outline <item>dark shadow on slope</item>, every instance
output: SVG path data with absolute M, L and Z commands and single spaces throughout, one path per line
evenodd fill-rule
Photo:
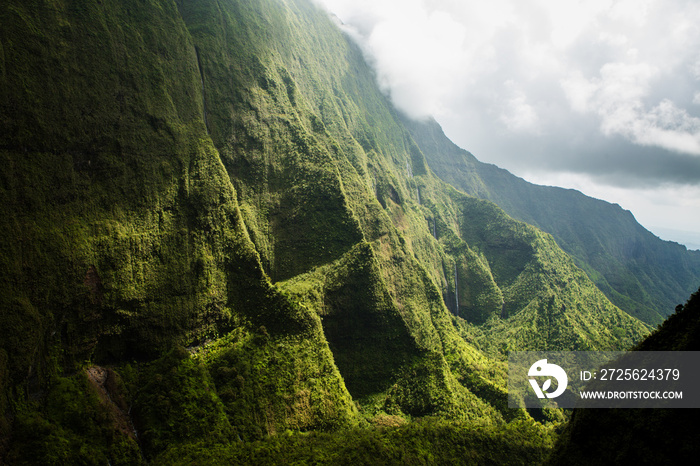
M 590 464 L 611 465 L 644 464 L 657 465 L 695 464 L 700 453 L 700 435 L 697 428 L 697 409 L 580 409 L 574 411 L 569 425 L 561 438 L 550 464 L 563 465 L 586 465 Z M 700 293 L 699 289 L 684 306 L 677 306 L 676 313 L 670 316 L 657 331 L 636 347 L 636 351 L 700 351 Z

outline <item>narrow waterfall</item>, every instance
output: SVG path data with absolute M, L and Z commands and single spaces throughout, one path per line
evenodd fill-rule
M 455 260 L 454 274 L 455 272 L 455 289 L 456 309 L 456 315 L 459 315 L 459 297 L 458 280 L 458 276 L 457 263 Z
M 209 134 L 209 128 L 207 116 L 207 109 L 205 92 L 204 85 L 204 75 L 198 48 L 195 46 L 195 51 L 196 55 L 198 68 L 200 73 L 200 78 L 202 90 L 203 108 L 203 117 L 207 134 Z
M 435 239 L 437 239 L 436 228 L 436 222 L 435 218 L 433 218 L 432 225 L 432 232 Z

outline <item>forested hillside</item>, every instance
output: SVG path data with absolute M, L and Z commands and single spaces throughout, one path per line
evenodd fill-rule
M 423 150 L 379 88 L 360 51 L 316 5 L 306 0 L 129 0 L 109 3 L 85 0 L 10 0 L 0 5 L 0 223 L 5 234 L 0 237 L 0 452 L 9 464 L 122 464 L 187 462 L 184 453 L 254 462 L 289 444 L 299 447 L 342 431 L 361 444 L 436 435 L 457 450 L 442 453 L 488 458 L 542 459 L 552 447 L 553 430 L 565 417 L 560 411 L 541 413 L 506 408 L 505 353 L 515 349 L 626 349 L 644 337 L 650 327 L 614 306 L 548 233 L 510 217 L 494 203 L 461 192 L 433 175 Z M 435 453 L 434 446 L 418 443 L 407 453 L 421 459 Z

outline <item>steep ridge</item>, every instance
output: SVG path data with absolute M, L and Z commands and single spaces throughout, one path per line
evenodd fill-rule
M 465 202 L 467 197 L 448 188 L 428 172 L 423 156 L 406 132 L 400 118 L 374 84 L 374 77 L 359 53 L 319 11 L 305 2 L 287 2 L 285 10 L 271 12 L 266 2 L 254 7 L 259 29 L 234 26 L 235 19 L 245 16 L 235 4 L 185 3 L 180 5 L 201 55 L 205 75 L 210 68 L 228 68 L 227 81 L 210 78 L 211 115 L 224 115 L 231 122 L 211 132 L 237 190 L 250 232 L 272 277 L 284 280 L 339 258 L 360 235 L 368 242 L 386 287 L 413 337 L 423 348 L 438 349 L 446 336 L 426 310 L 442 304 L 430 298 L 432 284 L 422 285 L 424 272 L 432 276 L 448 307 L 478 324 L 506 304 L 512 316 L 545 291 L 538 290 L 528 295 L 513 293 L 505 303 L 500 288 L 516 277 L 535 280 L 527 266 L 533 258 L 551 268 L 573 267 L 549 239 L 532 246 L 533 238 L 518 238 L 524 228 L 496 208 L 471 223 L 482 201 Z M 484 238 L 496 230 L 506 231 L 525 243 L 522 257 L 497 284 L 491 271 L 496 263 L 511 263 L 507 244 L 491 248 L 489 257 L 477 257 L 459 224 L 479 225 Z M 607 309 L 622 327 L 623 343 L 609 333 L 617 326 L 603 326 L 604 335 L 592 336 L 593 346 L 627 345 L 646 332 L 643 325 L 636 326 L 589 286 L 594 301 L 606 302 Z M 254 66 L 235 68 L 237 57 L 248 54 Z M 222 37 L 229 41 L 220 53 L 211 39 Z M 217 35 L 208 30 L 210 23 L 226 29 Z M 258 51 L 261 36 L 270 41 L 262 53 Z M 559 295 L 564 287 L 557 285 L 548 291 Z M 489 216 L 498 216 L 500 221 L 487 226 Z M 538 252 L 552 248 L 549 258 Z M 229 93 L 232 87 L 239 91 L 233 98 Z M 581 304 L 576 312 L 589 313 Z M 547 308 L 540 301 L 532 307 Z M 556 259 L 556 265 L 546 263 Z
M 497 429 L 508 421 L 533 422 L 527 412 L 506 409 L 504 350 L 531 348 L 568 349 L 624 349 L 647 333 L 647 327 L 611 304 L 547 233 L 509 217 L 493 203 L 467 196 L 435 177 L 402 120 L 378 88 L 361 52 L 309 1 L 128 0 L 116 3 L 10 1 L 0 8 L 2 64 L 0 76 L 0 154 L 4 168 L 0 177 L 1 267 L 0 362 L 0 425 L 8 458 L 17 462 L 164 462 L 189 446 L 246 442 L 289 431 L 331 431 L 395 419 L 430 416 Z M 85 371 L 97 364 L 114 372 L 113 396 L 125 399 L 138 437 L 120 431 Z
M 284 282 L 284 289 L 321 314 L 326 335 L 354 397 L 371 399 L 373 408 L 415 415 L 434 413 L 461 417 L 489 419 L 491 409 L 456 381 L 444 358 L 446 344 L 454 355 L 453 366 L 465 369 L 484 357 L 457 336 L 436 285 L 430 280 L 402 231 L 423 219 L 400 206 L 409 195 L 405 186 L 406 173 L 396 174 L 396 164 L 405 167 L 407 138 L 382 95 L 375 91 L 373 79 L 359 52 L 350 45 L 323 13 L 307 2 L 289 2 L 281 10 L 274 1 L 242 6 L 235 3 L 189 2 L 179 5 L 200 52 L 206 76 L 209 66 L 228 68 L 227 81 L 204 79 L 210 83 L 212 134 L 239 195 L 246 222 L 271 277 Z M 375 139 L 381 132 L 374 133 L 363 117 L 388 117 L 384 137 L 398 138 L 394 141 L 375 141 L 368 155 L 349 128 L 359 128 L 365 140 Z M 259 19 L 259 27 L 236 27 L 235 21 L 246 14 Z M 261 52 L 256 49 L 265 31 L 273 31 L 281 37 L 271 37 Z M 217 24 L 225 30 L 217 35 L 205 33 L 209 24 Z M 358 327 L 363 314 L 373 323 L 362 333 Z M 229 42 L 218 48 L 207 40 L 224 36 Z M 357 301 L 354 310 L 346 302 L 366 295 L 367 301 Z M 491 390 L 503 401 L 504 385 Z M 377 384 L 363 374 L 377 373 Z M 216 115 L 224 115 L 228 124 L 221 124 Z M 477 377 L 474 383 L 494 385 Z M 343 77 L 351 68 L 354 80 Z M 370 91 L 363 95 L 357 81 Z M 239 8 L 250 8 L 254 11 L 244 14 Z M 383 114 L 371 111 L 374 104 Z M 316 37 L 328 38 L 319 44 Z M 395 335 L 385 340 L 385 332 Z M 388 157 L 376 151 L 389 151 Z M 240 55 L 251 57 L 241 62 Z M 225 56 L 235 50 L 236 56 Z
M 700 251 L 688 251 L 683 245 L 661 240 L 638 224 L 631 213 L 615 205 L 588 197 L 574 190 L 534 185 L 496 166 L 480 162 L 471 154 L 452 143 L 435 121 L 419 122 L 404 119 L 406 126 L 425 155 L 428 164 L 437 176 L 467 193 L 496 203 L 514 218 L 530 223 L 553 235 L 559 246 L 573 257 L 575 261 L 615 305 L 647 323 L 658 324 L 668 315 L 668 311 L 696 289 L 700 280 Z

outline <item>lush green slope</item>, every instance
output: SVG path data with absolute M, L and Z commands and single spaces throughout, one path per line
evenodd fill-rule
M 609 203 L 587 197 L 577 191 L 531 184 L 493 165 L 481 163 L 471 154 L 453 144 L 444 134 L 436 122 L 417 122 L 405 120 L 407 127 L 423 152 L 430 167 L 440 178 L 469 194 L 495 202 L 511 216 L 536 226 L 553 235 L 559 246 L 573 257 L 577 265 L 582 268 L 611 301 L 630 314 L 652 324 L 660 323 L 673 307 L 696 289 L 700 280 L 700 251 L 689 251 L 682 245 L 660 240 L 636 222 L 631 213 Z
M 212 138 L 236 188 L 246 224 L 269 275 L 284 282 L 284 289 L 322 317 L 325 335 L 334 351 L 336 362 L 354 397 L 368 400 L 370 414 L 379 409 L 407 415 L 443 414 L 457 418 L 492 418 L 498 423 L 502 416 L 457 381 L 445 358 L 445 347 L 454 355 L 452 365 L 464 369 L 485 358 L 457 336 L 438 290 L 391 219 L 391 209 L 384 210 L 371 189 L 372 169 L 377 177 L 396 178 L 394 158 L 405 164 L 405 133 L 376 87 L 360 53 L 350 45 L 323 13 L 307 2 L 290 2 L 282 7 L 276 2 L 240 3 L 186 2 L 179 7 L 193 35 L 202 65 Z M 364 119 L 371 115 L 374 105 L 387 117 L 386 128 L 374 128 L 376 135 L 399 139 L 374 143 L 390 154 L 366 153 L 349 127 L 355 123 L 367 133 L 370 127 Z M 409 216 L 395 203 L 395 214 L 416 222 L 416 214 Z M 502 382 L 493 394 L 502 400 L 505 392 Z M 399 197 L 399 181 L 396 187 L 384 182 Z M 239 20 L 250 17 L 255 20 L 241 25 Z M 222 29 L 216 34 L 211 31 L 212 24 Z M 361 330 L 363 314 L 369 322 Z M 354 80 L 345 78 L 352 68 Z M 227 70 L 219 80 L 218 69 Z M 360 86 L 370 89 L 364 95 Z
M 511 220 L 506 214 L 493 204 L 472 198 L 464 198 L 461 205 L 468 213 L 460 227 L 463 238 L 491 264 L 491 270 L 502 291 L 502 305 L 495 309 L 476 335 L 479 346 L 504 353 L 513 350 L 601 350 L 628 347 L 646 333 L 646 328 L 606 300 L 581 269 L 575 266 L 573 260 L 558 248 L 552 237 L 528 225 Z
M 352 270 L 339 275 L 325 264 L 343 262 L 360 237 L 369 244 L 356 268 L 377 261 L 372 282 L 380 281 L 388 294 L 377 307 L 385 311 L 394 307 L 418 348 L 440 352 L 448 341 L 456 341 L 436 291 L 453 312 L 478 325 L 493 315 L 499 321 L 504 305 L 510 318 L 527 307 L 545 316 L 552 313 L 554 296 L 568 302 L 568 309 L 557 302 L 556 313 L 565 315 L 566 324 L 586 319 L 590 325 L 569 325 L 571 337 L 554 340 L 550 347 L 627 347 L 647 330 L 609 304 L 548 237 L 511 219 L 487 202 L 477 201 L 455 191 L 427 172 L 424 158 L 398 116 L 374 83 L 374 77 L 358 52 L 321 13 L 305 2 L 290 2 L 280 11 L 265 3 L 244 6 L 254 12 L 255 23 L 237 24 L 246 14 L 238 4 L 184 3 L 180 7 L 194 38 L 202 65 L 212 138 L 237 190 L 247 226 L 271 277 L 289 281 L 292 293 L 296 286 L 315 287 L 315 299 L 326 302 L 327 286 L 317 284 L 333 276 L 331 289 L 356 280 Z M 359 340 L 345 339 L 344 345 L 333 341 L 334 314 L 319 311 L 327 325 L 326 335 L 338 358 L 355 360 L 371 350 Z M 499 232 L 510 239 L 480 252 L 478 238 L 469 236 L 478 228 L 483 238 Z M 559 322 L 543 317 L 533 332 L 554 333 Z M 515 262 L 509 241 L 520 243 L 522 251 Z M 372 325 L 375 341 L 386 341 L 382 332 Z M 562 275 L 545 287 L 542 278 L 558 274 Z M 347 320 L 341 330 L 347 335 L 355 320 Z M 404 344 L 390 351 L 407 354 Z M 513 348 L 530 344 L 524 337 Z M 353 356 L 341 355 L 349 345 Z M 501 264 L 509 264 L 507 273 L 501 271 Z M 472 350 L 454 349 L 463 355 Z
M 214 448 L 200 445 L 188 445 L 158 459 L 155 464 L 254 464 L 277 465 L 300 464 L 331 465 L 359 465 L 380 464 L 385 465 L 428 464 L 494 464 L 523 465 L 540 464 L 545 461 L 553 448 L 554 430 L 540 425 L 523 422 L 512 423 L 504 428 L 480 427 L 445 421 L 433 418 L 426 418 L 418 421 L 400 426 L 385 426 L 368 429 L 358 429 L 333 433 L 318 433 L 276 436 L 260 441 L 244 444 L 221 445 Z
M 355 426 L 358 415 L 329 351 L 318 317 L 287 297 L 270 283 L 243 223 L 233 187 L 203 124 L 201 81 L 192 39 L 173 2 L 133 2 L 104 5 L 92 2 L 5 2 L 1 10 L 3 62 L 1 91 L 2 223 L 0 346 L 3 364 L 3 420 L 14 419 L 11 457 L 41 463 L 85 461 L 116 463 L 137 445 L 133 433 L 104 420 L 121 411 L 98 397 L 99 391 L 85 380 L 84 367 L 95 362 L 119 364 L 127 361 L 152 359 L 175 345 L 195 345 L 234 329 L 245 343 L 232 345 L 227 369 L 245 375 L 252 371 L 274 374 L 273 391 L 259 377 L 239 390 L 256 403 L 244 407 L 258 429 Z M 210 434 L 208 429 L 190 429 L 189 422 L 204 410 L 214 417 L 222 402 L 196 382 L 160 383 L 169 368 L 157 365 L 131 380 L 134 408 L 156 406 L 145 396 L 169 394 L 168 409 L 136 418 L 144 452 L 148 458 L 171 440 Z M 183 366 L 183 376 L 198 380 L 209 368 Z M 275 371 L 265 366 L 269 353 L 279 354 Z M 303 378 L 277 376 L 277 372 L 294 374 L 303 366 Z M 304 409 L 315 398 L 325 403 Z M 7 438 L 9 425 L 5 421 L 2 438 Z M 289 408 L 301 396 L 300 409 Z M 210 404 L 198 403 L 204 397 L 213 398 Z
M 289 431 L 335 431 L 432 415 L 489 431 L 472 437 L 485 442 L 510 421 L 532 425 L 529 413 L 506 408 L 504 350 L 529 348 L 622 349 L 643 337 L 648 327 L 613 306 L 547 233 L 509 217 L 494 204 L 462 194 L 434 176 L 402 120 L 379 89 L 360 52 L 319 9 L 306 0 L 127 0 L 120 3 L 38 1 L 8 1 L 0 7 L 0 155 L 4 167 L 0 179 L 0 271 L 0 449 L 15 463 L 124 463 L 173 458 L 187 445 L 245 443 Z M 537 458 L 549 447 L 544 434 L 534 446 L 528 433 L 523 447 Z

